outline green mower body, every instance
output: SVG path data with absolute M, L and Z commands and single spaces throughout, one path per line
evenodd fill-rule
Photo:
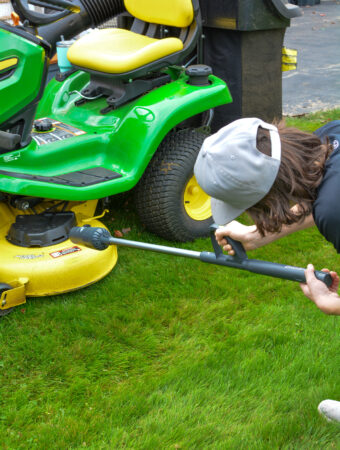
M 62 82 L 53 79 L 48 85 L 38 107 L 36 119 L 50 118 L 56 129 L 70 131 L 59 135 L 54 130 L 50 132 L 32 132 L 33 139 L 27 147 L 0 154 L 0 191 L 21 195 L 63 200 L 86 200 L 97 199 L 117 194 L 129 190 L 135 186 L 142 176 L 148 164 L 165 136 L 179 124 L 191 117 L 231 100 L 229 92 L 224 82 L 216 77 L 210 76 L 211 85 L 200 87 L 187 84 L 188 76 L 179 72 L 178 78 L 106 114 L 101 112 L 105 106 L 105 99 L 100 99 L 76 106 L 75 103 L 81 98 L 79 93 L 89 81 L 88 73 L 77 71 Z M 0 90 L 0 97 L 4 104 L 14 101 L 12 91 L 6 88 Z M 26 85 L 34 87 L 34 79 Z M 4 82 L 9 83 L 11 77 Z
M 207 234 L 211 219 L 210 200 L 199 187 L 193 175 L 193 168 L 197 154 L 207 134 L 208 125 L 215 107 L 232 101 L 229 91 L 224 81 L 214 76 L 206 65 L 186 66 L 156 60 L 156 66 L 146 66 L 131 75 L 107 74 L 75 67 L 65 74 L 61 72 L 46 85 L 46 80 L 51 56 L 51 46 L 36 34 L 34 27 L 14 27 L 0 22 L 0 192 L 11 197 L 25 197 L 59 201 L 88 201 L 110 197 L 136 188 L 134 197 L 138 214 L 146 227 L 151 231 L 173 240 L 186 241 Z M 200 28 L 189 29 L 189 44 L 184 56 L 192 58 L 194 35 Z M 198 0 L 192 0 L 196 7 L 197 23 L 199 18 Z M 124 100 L 115 101 L 121 95 Z

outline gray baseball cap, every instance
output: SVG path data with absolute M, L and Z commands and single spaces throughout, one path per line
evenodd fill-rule
M 206 138 L 199 153 L 195 164 L 194 171 L 198 184 L 206 193 L 212 197 L 211 202 L 212 213 L 215 222 L 220 225 L 228 223 L 236 218 L 246 210 L 261 200 L 270 190 L 276 178 L 280 166 L 281 156 L 281 144 L 277 127 L 256 118 L 243 118 L 235 121 L 222 128 L 216 133 Z M 258 127 L 269 130 L 271 145 L 271 156 L 267 156 L 256 148 Z

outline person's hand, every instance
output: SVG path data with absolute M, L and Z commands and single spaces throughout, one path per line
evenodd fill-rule
M 333 315 L 340 315 L 340 298 L 337 293 L 339 286 L 339 277 L 337 273 L 324 268 L 322 271 L 330 273 L 333 281 L 332 285 L 328 287 L 321 281 L 316 278 L 314 272 L 314 268 L 312 264 L 308 264 L 305 274 L 306 278 L 306 283 L 301 283 L 300 286 L 306 297 L 313 301 L 318 308 L 326 314 Z
M 259 234 L 255 225 L 251 226 L 246 226 L 236 221 L 232 221 L 226 225 L 218 228 L 215 233 L 216 239 L 219 245 L 222 246 L 224 251 L 230 255 L 234 255 L 235 253 L 232 247 L 225 238 L 229 237 L 237 241 L 241 242 L 245 250 L 252 250 L 257 248 L 266 243 L 267 242 L 261 243 L 264 239 Z

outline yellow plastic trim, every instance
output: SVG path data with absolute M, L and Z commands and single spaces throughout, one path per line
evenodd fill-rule
M 287 63 L 295 63 L 296 65 L 297 61 L 297 58 L 293 56 L 287 56 L 283 55 L 282 58 L 282 62 Z
M 129 13 L 137 18 L 146 22 L 160 24 L 182 28 L 190 26 L 193 21 L 194 13 L 191 0 L 126 0 L 124 1 L 126 9 Z
M 83 222 L 86 223 L 90 223 L 94 220 L 96 220 L 104 217 L 109 211 L 108 209 L 104 209 L 104 211 L 100 215 L 86 219 L 83 219 Z
M 282 72 L 286 71 L 295 70 L 297 69 L 297 65 L 296 64 L 282 63 L 281 68 L 282 68 Z
M 93 217 L 95 213 L 98 202 L 98 200 L 89 200 L 91 201 L 79 202 L 72 202 L 70 205 L 69 209 L 70 209 L 75 213 L 77 217 L 80 217 L 84 222 L 85 218 L 89 218 L 93 219 L 95 217 Z
M 25 284 L 29 281 L 26 279 L 20 279 L 16 281 L 10 281 L 8 284 L 13 288 L 9 290 L 2 293 L 0 299 L 0 310 L 4 310 L 26 303 Z
M 297 53 L 298 53 L 296 49 L 290 49 L 286 47 L 283 47 L 282 50 L 282 56 L 294 59 L 295 63 L 297 60 Z
M 13 68 L 17 65 L 18 61 L 18 58 L 13 57 L 5 60 L 0 61 L 0 72 L 6 70 Z
M 221 28 L 223 28 L 235 30 L 237 27 L 237 22 L 235 18 L 231 18 L 219 17 L 215 19 L 216 25 L 217 26 Z
M 282 51 L 282 71 L 296 70 L 297 66 L 297 50 L 293 49 L 289 49 L 283 46 Z
M 109 29 L 97 30 L 84 36 L 73 44 L 68 51 L 67 56 L 70 62 L 77 66 L 101 72 L 114 74 L 128 72 L 169 55 L 179 51 L 183 49 L 183 44 L 181 40 L 177 38 L 154 39 L 146 36 L 137 34 L 123 29 Z
M 193 176 L 188 182 L 185 188 L 184 195 L 184 207 L 186 212 L 191 219 L 198 221 L 202 221 L 207 219 L 212 216 L 211 209 L 211 199 L 201 188 L 198 184 L 195 176 Z

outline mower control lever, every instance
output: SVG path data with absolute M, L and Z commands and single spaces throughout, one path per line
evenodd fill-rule
M 304 268 L 291 266 L 253 259 L 248 259 L 247 255 L 241 243 L 235 241 L 231 244 L 236 246 L 237 256 L 225 255 L 220 247 L 217 243 L 215 236 L 217 225 L 211 226 L 211 240 L 215 252 L 200 252 L 183 249 L 116 238 L 112 237 L 107 229 L 86 225 L 82 227 L 73 227 L 70 232 L 70 236 L 71 241 L 77 244 L 84 245 L 97 250 L 104 250 L 110 245 L 117 245 L 129 247 L 177 256 L 180 256 L 199 260 L 203 262 L 235 268 L 261 274 L 293 281 L 306 282 Z M 332 285 L 332 278 L 330 274 L 322 271 L 315 271 L 315 276 L 329 287 Z

